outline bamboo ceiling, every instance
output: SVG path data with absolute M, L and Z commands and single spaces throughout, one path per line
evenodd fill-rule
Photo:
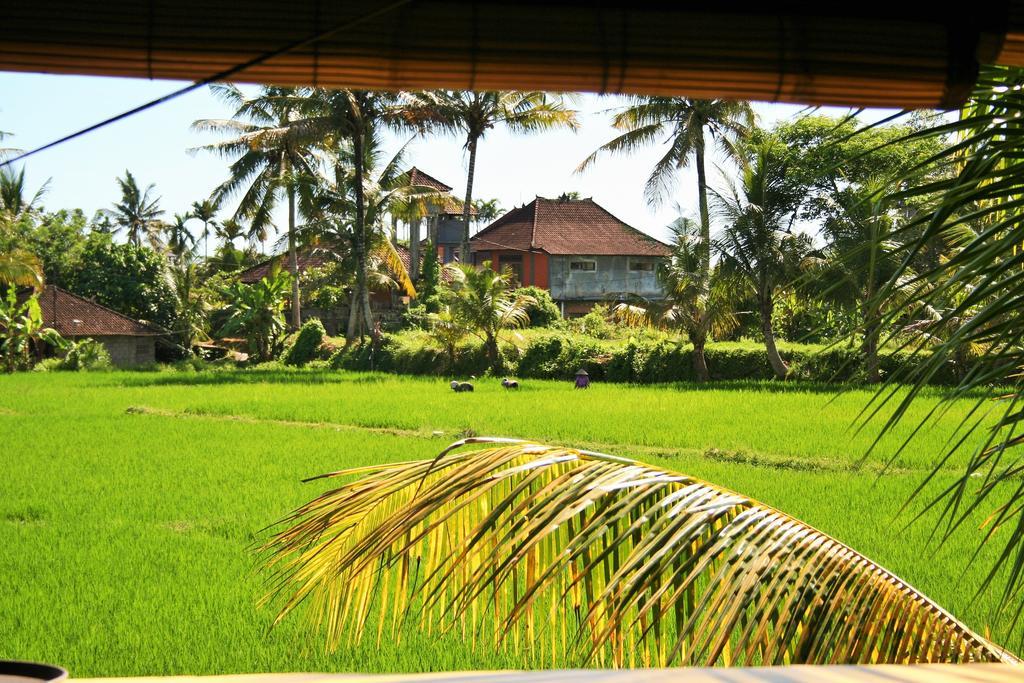
M 293 43 L 305 43 L 231 76 L 234 81 L 389 89 L 524 89 L 661 94 L 866 106 L 951 107 L 964 101 L 982 61 L 1024 65 L 1024 1 L 962 3 L 954 9 L 937 2 L 763 2 L 746 8 L 743 2 L 552 1 L 354 0 L 145 0 L 9 0 L 0 23 L 0 70 L 200 80 Z

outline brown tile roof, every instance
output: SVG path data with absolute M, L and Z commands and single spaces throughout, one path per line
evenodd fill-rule
M 411 167 L 404 175 L 408 176 L 410 185 L 426 187 L 442 192 L 450 192 L 453 188 L 427 174 L 415 167 Z
M 621 221 L 591 199 L 575 200 L 536 198 L 533 202 L 510 211 L 493 222 L 470 239 L 473 251 L 500 249 L 543 251 L 553 255 L 601 255 L 668 256 L 671 250 L 669 246 Z
M 238 277 L 240 282 L 247 284 L 253 284 L 268 276 L 276 263 L 281 270 L 289 270 L 289 265 L 287 252 L 270 258 L 241 272 Z M 299 274 L 309 269 L 321 267 L 334 261 L 331 254 L 321 248 L 303 248 L 298 250 L 297 257 Z
M 64 290 L 49 284 L 38 297 L 45 325 L 53 328 L 64 337 L 144 336 L 158 336 L 166 333 L 157 328 L 138 321 L 90 300 Z

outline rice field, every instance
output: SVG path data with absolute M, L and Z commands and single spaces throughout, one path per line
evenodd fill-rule
M 259 370 L 197 373 L 24 374 L 0 379 L 0 657 L 50 661 L 67 667 L 75 677 L 299 671 L 400 672 L 531 667 L 530 653 L 469 647 L 459 635 L 427 636 L 410 627 L 397 638 L 351 645 L 327 655 L 322 638 L 295 618 L 271 629 L 274 610 L 256 605 L 265 588 L 251 548 L 265 527 L 322 490 L 324 482 L 300 483 L 303 478 L 343 467 L 432 456 L 464 434 L 510 436 L 574 445 L 632 457 L 709 480 L 762 500 L 832 534 L 903 577 L 972 626 L 1017 650 L 1020 634 L 995 615 L 1000 593 L 975 594 L 999 547 L 985 548 L 971 565 L 984 512 L 942 546 L 930 541 L 935 515 L 904 528 L 928 497 L 897 513 L 945 450 L 974 402 L 957 403 L 919 432 L 901 454 L 898 448 L 938 400 L 929 393 L 914 406 L 913 415 L 868 453 L 879 425 L 855 428 L 872 391 L 776 384 L 638 387 L 596 384 L 587 392 L 574 391 L 568 383 L 530 381 L 518 392 L 505 392 L 495 380 L 479 380 L 473 394 L 453 394 L 442 380 L 328 372 Z M 928 490 L 934 492 L 951 479 L 962 454 L 950 462 Z M 977 444 L 980 435 L 964 444 L 964 453 Z

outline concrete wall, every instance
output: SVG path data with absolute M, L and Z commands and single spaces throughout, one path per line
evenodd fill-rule
M 102 343 L 110 355 L 112 363 L 118 367 L 130 367 L 148 364 L 155 362 L 155 337 L 118 336 L 93 337 L 98 342 Z
M 660 298 L 663 294 L 654 270 L 646 271 L 629 271 L 630 262 L 658 263 L 659 259 L 651 257 L 599 256 L 549 256 L 550 292 L 555 301 L 591 301 L 614 300 L 635 295 L 647 298 Z M 581 260 L 596 261 L 595 271 L 571 270 L 570 262 Z

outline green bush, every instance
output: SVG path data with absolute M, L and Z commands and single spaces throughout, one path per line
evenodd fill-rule
M 530 320 L 529 327 L 547 327 L 561 318 L 560 311 L 547 290 L 534 286 L 518 288 L 513 294 L 520 295 L 525 295 L 530 297 L 536 302 L 526 307 Z
M 325 328 L 319 319 L 313 318 L 302 325 L 293 343 L 285 351 L 281 359 L 286 365 L 303 366 L 317 358 L 318 350 L 326 334 Z
M 608 359 L 602 348 L 597 344 L 570 335 L 554 334 L 548 336 L 538 337 L 523 349 L 517 363 L 515 373 L 519 377 L 547 379 L 571 379 L 580 368 L 586 369 L 594 379 L 603 379 L 605 375 L 605 365 Z
M 104 371 L 112 368 L 111 356 L 102 344 L 90 338 L 74 341 L 70 341 L 66 352 L 63 357 L 46 359 L 37 365 L 35 369 L 41 371 Z

